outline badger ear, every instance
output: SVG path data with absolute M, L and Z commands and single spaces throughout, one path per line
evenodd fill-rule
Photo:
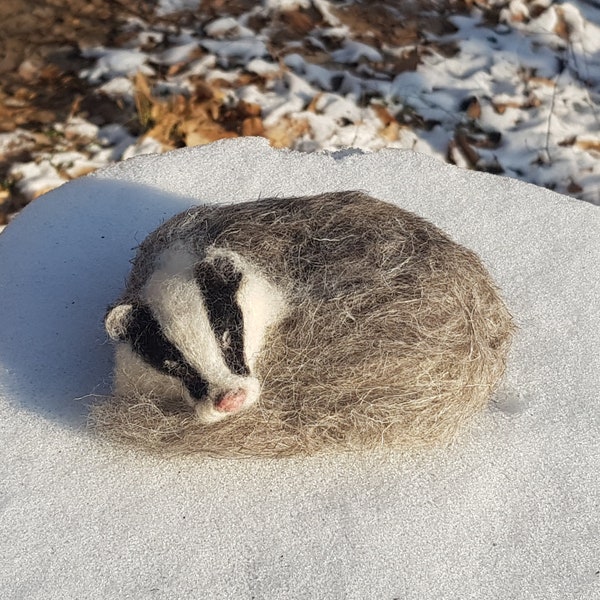
M 110 338 L 116 341 L 122 341 L 127 339 L 127 332 L 129 324 L 131 320 L 133 308 L 132 304 L 121 304 L 123 305 L 118 305 L 109 310 L 104 320 L 105 328 Z

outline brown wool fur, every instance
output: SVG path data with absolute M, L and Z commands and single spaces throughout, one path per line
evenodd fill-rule
M 514 328 L 512 319 L 487 271 L 476 256 L 420 217 L 359 192 L 339 192 L 299 198 L 273 198 L 229 206 L 199 206 L 172 218 L 141 243 L 122 301 L 133 301 L 152 272 L 159 251 L 179 240 L 201 258 L 211 245 L 240 253 L 286 293 L 289 307 L 283 319 L 269 330 L 255 370 L 263 388 L 258 403 L 215 424 L 202 425 L 184 402 L 144 397 L 113 397 L 92 408 L 92 423 L 104 436 L 165 454 L 199 454 L 230 457 L 253 456 L 264 457 L 306 455 L 332 451 L 394 447 L 413 449 L 451 441 L 467 421 L 485 406 L 502 377 Z

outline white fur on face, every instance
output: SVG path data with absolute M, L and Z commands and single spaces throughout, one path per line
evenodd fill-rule
M 209 319 L 204 298 L 195 280 L 194 273 L 195 258 L 181 247 L 167 249 L 160 258 L 159 267 L 146 284 L 142 292 L 142 300 L 150 307 L 164 334 L 179 350 L 190 364 L 210 383 L 227 385 L 232 375 L 224 361 Z
M 211 248 L 207 254 L 207 260 L 213 260 L 218 257 L 227 257 L 243 274 L 242 280 L 236 298 L 242 312 L 244 323 L 244 349 L 245 359 L 250 371 L 254 372 L 257 358 L 264 344 L 267 328 L 283 317 L 286 307 L 285 296 L 276 286 L 272 284 L 254 267 L 238 254 L 228 250 L 217 248 Z
M 142 395 L 158 398 L 184 398 L 187 391 L 181 381 L 162 373 L 151 367 L 131 349 L 130 345 L 126 343 L 119 343 L 116 348 L 116 366 L 114 386 L 117 393 L 123 397 Z
M 128 347 L 117 352 L 117 389 L 124 394 L 128 385 L 148 393 L 182 397 L 195 408 L 200 421 L 210 423 L 225 418 L 229 413 L 216 410 L 214 403 L 222 394 L 243 389 L 246 396 L 244 408 L 257 401 L 260 394 L 260 383 L 253 375 L 256 359 L 263 345 L 267 328 L 282 314 L 285 304 L 282 294 L 239 255 L 225 250 L 211 248 L 205 260 L 211 261 L 220 256 L 227 256 L 242 273 L 242 280 L 236 298 L 244 318 L 244 354 L 251 376 L 242 376 L 232 373 L 225 362 L 209 318 L 204 298 L 195 279 L 194 268 L 198 259 L 180 246 L 173 246 L 162 254 L 157 269 L 143 288 L 141 298 L 151 309 L 164 334 L 178 349 L 189 363 L 210 384 L 207 398 L 200 402 L 192 398 L 181 382 L 150 367 Z

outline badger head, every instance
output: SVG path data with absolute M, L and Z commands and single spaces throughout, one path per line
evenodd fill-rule
M 285 306 L 283 294 L 240 255 L 227 250 L 211 248 L 203 259 L 199 260 L 181 246 L 173 246 L 162 253 L 154 271 L 141 290 L 135 301 L 118 305 L 109 310 L 105 320 L 106 329 L 110 337 L 117 342 L 116 355 L 115 390 L 118 395 L 139 394 L 162 398 L 181 398 L 194 408 L 198 419 L 205 423 L 215 422 L 254 404 L 260 396 L 260 383 L 254 374 L 256 361 L 264 343 L 267 328 L 275 323 L 281 315 Z

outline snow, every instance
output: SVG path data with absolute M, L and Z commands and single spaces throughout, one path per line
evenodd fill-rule
M 309 8 L 311 4 L 311 0 L 263 0 L 263 6 L 269 10 L 273 11 L 276 10 L 283 11 L 287 11 L 296 9 L 301 8 Z
M 366 44 L 358 42 L 346 41 L 341 49 L 334 51 L 331 55 L 332 58 L 337 61 L 343 63 L 358 63 L 362 59 L 370 61 L 378 62 L 383 60 L 383 56 L 378 51 Z
M 196 10 L 200 4 L 201 0 L 159 0 L 157 8 L 157 13 L 161 15 L 166 15 L 168 14 L 186 10 Z
M 242 64 L 249 60 L 262 57 L 268 54 L 266 45 L 263 41 L 254 39 L 242 39 L 233 40 L 202 40 L 201 45 L 209 51 L 222 58 L 237 61 L 237 64 Z
M 303 153 L 272 150 L 263 139 L 243 138 L 161 155 L 141 156 L 65 185 L 30 204 L 0 235 L 0 457 L 1 504 L 0 521 L 0 574 L 4 598 L 103 598 L 420 599 L 594 599 L 600 596 L 600 412 L 599 408 L 600 328 L 600 209 L 515 180 L 462 170 L 410 151 Z M 295 460 L 160 459 L 102 444 L 84 427 L 88 394 L 107 392 L 112 358 L 101 324 L 105 308 L 120 292 L 136 245 L 165 218 L 197 202 L 234 202 L 273 195 L 309 194 L 341 189 L 361 189 L 423 215 L 478 252 L 498 282 L 520 327 L 504 383 L 495 402 L 455 446 L 415 457 L 387 452 Z
M 138 72 L 150 75 L 154 73 L 153 69 L 146 65 L 147 58 L 146 54 L 135 49 L 126 50 L 114 49 L 110 50 L 99 47 L 82 51 L 82 56 L 97 59 L 95 66 L 90 69 L 82 70 L 81 76 L 88 79 L 89 83 L 97 83 L 105 79 L 109 80 L 116 77 L 122 77 L 126 75 L 133 75 Z
M 208 36 L 219 38 L 230 36 L 240 37 L 253 36 L 254 32 L 250 29 L 241 26 L 237 20 L 231 17 L 222 17 L 224 18 L 219 18 L 213 21 L 204 27 L 204 31 Z
M 34 198 L 63 184 L 66 181 L 60 177 L 54 165 L 48 159 L 35 163 L 14 163 L 10 169 L 10 174 L 21 179 L 19 186 L 21 193 L 28 198 Z
M 192 54 L 197 50 L 198 46 L 197 42 L 190 42 L 186 44 L 176 46 L 165 51 L 157 58 L 157 62 L 168 65 L 173 65 L 182 62 L 187 61 Z

